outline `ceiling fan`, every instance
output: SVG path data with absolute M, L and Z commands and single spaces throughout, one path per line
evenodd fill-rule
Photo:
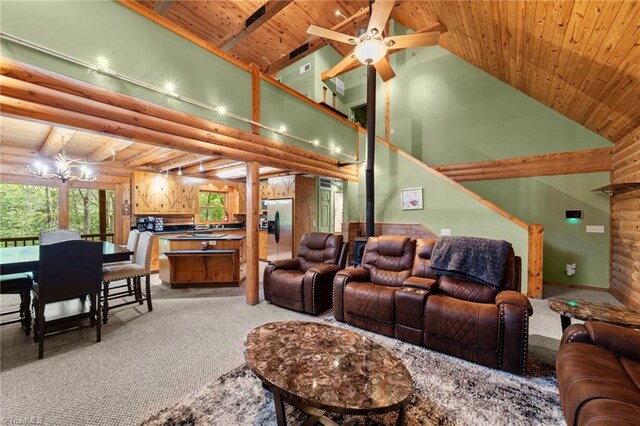
M 378 0 L 369 7 L 370 18 L 368 26 L 359 30 L 356 35 L 349 35 L 314 25 L 310 25 L 306 33 L 354 46 L 354 50 L 322 76 L 326 78 L 331 78 L 340 74 L 358 61 L 367 65 L 373 65 L 384 82 L 396 76 L 386 56 L 390 52 L 412 47 L 430 46 L 438 43 L 440 32 L 436 31 L 396 36 L 385 36 L 383 31 L 395 4 L 395 0 Z

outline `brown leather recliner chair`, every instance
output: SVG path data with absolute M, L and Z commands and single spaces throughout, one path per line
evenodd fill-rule
M 339 321 L 345 321 L 356 326 L 390 336 L 394 336 L 395 322 L 394 296 L 396 292 L 410 275 L 416 248 L 416 239 L 398 236 L 369 237 L 363 257 L 362 267 L 342 270 L 335 277 L 333 289 L 335 318 Z
M 269 262 L 265 269 L 263 282 L 265 299 L 274 304 L 290 309 L 316 315 L 329 309 L 332 305 L 332 284 L 335 274 L 345 266 L 347 254 L 347 243 L 343 243 L 343 236 L 324 233 L 309 233 L 302 236 L 296 258 Z
M 640 332 L 619 326 L 587 320 L 584 325 L 576 324 L 569 327 L 564 332 L 556 362 L 559 393 L 566 422 L 568 426 L 581 425 L 628 425 L 640 423 Z
M 449 276 L 440 276 L 435 284 L 430 286 L 424 310 L 423 345 L 430 348 L 483 365 L 523 375 L 526 371 L 528 338 L 528 322 L 533 310 L 528 298 L 520 293 L 521 279 L 521 259 L 511 249 L 508 256 L 502 281 L 499 287 L 456 278 Z M 428 266 L 435 240 L 418 239 L 418 248 L 413 270 L 413 277 L 406 282 L 405 286 L 415 286 L 416 278 L 431 279 L 435 276 Z

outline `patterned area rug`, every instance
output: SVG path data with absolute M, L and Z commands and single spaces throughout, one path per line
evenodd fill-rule
M 530 359 L 529 376 L 521 377 L 487 368 L 436 352 L 339 323 L 332 318 L 326 318 L 326 322 L 353 330 L 374 340 L 390 350 L 402 360 L 412 375 L 414 387 L 405 421 L 405 425 L 503 425 L 564 424 L 557 388 L 555 373 L 552 367 Z M 144 420 L 140 425 L 275 425 L 275 413 L 272 395 L 251 372 L 246 365 L 241 365 L 222 376 L 196 393 L 188 396 L 174 405 L 166 408 Z M 368 417 L 330 414 L 331 420 L 342 425 L 394 425 L 397 413 L 390 413 L 385 415 Z M 285 403 L 288 425 L 301 425 L 307 416 Z

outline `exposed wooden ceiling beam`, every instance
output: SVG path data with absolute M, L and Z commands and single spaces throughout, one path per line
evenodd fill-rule
M 156 4 L 153 9 L 153 11 L 159 15 L 163 16 L 167 15 L 175 0 L 159 0 Z
M 202 163 L 203 172 L 207 172 L 224 166 L 233 163 L 237 163 L 237 160 L 221 158 Z M 196 174 L 201 173 L 199 169 L 201 168 L 199 164 L 182 169 L 183 174 Z
M 230 34 L 218 43 L 217 46 L 218 47 L 225 51 L 229 51 L 239 43 L 248 37 L 253 32 L 294 1 L 292 0 L 269 0 L 263 5 L 246 20 L 243 29 L 235 33 Z
M 100 162 L 109 158 L 113 156 L 118 152 L 125 149 L 130 146 L 134 143 L 133 141 L 111 138 L 104 144 L 99 148 L 90 153 L 86 158 L 87 161 L 92 162 Z
M 127 161 L 123 166 L 130 168 L 135 168 L 146 164 L 158 157 L 166 154 L 174 150 L 168 148 L 160 147 L 155 148 L 151 148 L 146 152 L 135 157 Z
M 286 55 L 270 64 L 265 70 L 268 74 L 273 75 L 288 66 L 296 62 L 313 53 L 323 47 L 329 44 L 330 41 L 312 35 L 305 43 Z M 368 18 L 368 8 L 363 9 L 341 22 L 332 27 L 331 30 L 340 32 L 344 32 L 350 29 L 355 33 L 359 27 L 363 25 Z M 296 52 L 301 51 L 300 54 Z
M 157 164 L 153 166 L 154 170 L 161 171 L 169 170 L 173 169 L 177 167 L 183 167 L 192 164 L 212 159 L 212 156 L 204 156 L 199 154 L 195 154 L 189 153 L 173 159 Z M 187 169 L 185 168 L 183 172 Z
M 59 153 L 75 133 L 75 130 L 54 126 L 50 131 L 39 151 L 39 155 L 43 157 L 52 157 Z

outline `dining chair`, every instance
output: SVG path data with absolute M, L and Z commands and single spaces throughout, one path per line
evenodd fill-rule
M 34 338 L 39 342 L 38 355 L 39 359 L 43 358 L 45 333 L 47 324 L 45 314 L 46 305 L 55 302 L 63 301 L 89 295 L 91 303 L 90 312 L 91 325 L 96 324 L 96 341 L 101 341 L 100 301 L 99 294 L 101 289 L 102 269 L 103 243 L 80 240 L 70 240 L 56 243 L 41 245 L 40 250 L 38 277 L 32 288 L 34 299 L 35 317 Z
M 44 245 L 66 241 L 73 240 L 77 240 L 81 239 L 81 235 L 79 232 L 67 229 L 58 229 L 56 230 L 40 232 L 39 241 L 40 245 Z
M 108 312 L 111 309 L 136 303 L 141 304 L 146 300 L 149 313 L 153 310 L 151 297 L 150 280 L 151 255 L 153 236 L 150 232 L 144 232 L 140 234 L 137 247 L 131 262 L 125 262 L 114 264 L 108 264 L 103 267 L 102 288 L 102 320 L 105 325 L 108 320 Z M 113 306 L 108 305 L 110 300 L 119 299 L 132 294 L 126 290 L 110 294 L 110 290 L 114 290 L 123 288 L 127 285 L 113 285 L 116 281 L 131 279 L 133 282 L 135 300 L 131 301 L 126 301 Z M 146 285 L 144 294 L 142 293 L 141 282 L 141 277 L 145 277 Z
M 135 253 L 137 248 L 140 234 L 140 231 L 136 229 L 130 231 L 126 245 L 122 246 L 128 250 Z M 130 294 L 133 295 L 133 290 L 132 285 L 131 278 L 127 278 L 127 287 Z M 131 261 L 126 261 L 124 262 L 115 262 L 110 265 L 119 264 L 127 264 Z
M 20 305 L 18 310 L 10 311 L 1 313 L 0 316 L 19 314 L 19 318 L 0 323 L 0 326 L 7 325 L 20 322 L 26 334 L 29 335 L 31 330 L 31 310 L 30 306 L 31 300 L 31 288 L 33 283 L 32 278 L 29 274 L 11 274 L 7 275 L 0 275 L 0 294 L 18 294 L 20 297 Z

